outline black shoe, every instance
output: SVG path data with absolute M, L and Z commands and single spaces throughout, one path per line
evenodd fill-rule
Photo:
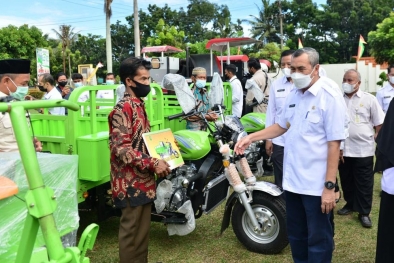
M 353 210 L 345 206 L 343 208 L 337 211 L 337 214 L 340 215 L 348 215 L 352 213 L 353 211 Z
M 359 214 L 358 217 L 363 227 L 367 228 L 371 228 L 372 226 L 372 222 L 369 216 L 370 215 L 363 215 Z

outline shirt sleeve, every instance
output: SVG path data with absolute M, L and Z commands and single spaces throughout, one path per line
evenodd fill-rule
M 382 110 L 384 110 L 383 99 L 383 94 L 382 96 L 383 91 L 381 90 L 380 90 L 376 93 L 376 97 L 377 101 L 380 106 Z
M 238 102 L 243 99 L 243 93 L 241 84 L 239 80 L 237 79 L 231 83 L 232 87 L 232 102 L 234 103 Z
M 140 171 L 147 170 L 154 172 L 154 169 L 157 165 L 159 160 L 139 151 L 137 147 L 133 147 L 133 142 L 140 146 L 144 143 L 142 138 L 133 137 L 133 121 L 131 120 L 132 112 L 124 112 L 128 110 L 122 109 L 124 110 L 115 110 L 111 113 L 109 118 L 110 132 L 110 145 L 111 155 L 114 155 L 121 160 L 125 164 L 137 167 Z
M 324 128 L 326 133 L 327 141 L 331 141 L 342 140 L 346 139 L 346 132 L 348 125 L 349 121 L 346 114 L 347 110 L 346 105 L 342 96 L 332 96 L 327 94 L 326 99 L 327 97 L 326 106 L 327 106 L 323 114 Z
M 378 126 L 382 124 L 384 120 L 385 116 L 385 115 L 381 107 L 378 102 L 377 98 L 376 98 L 372 96 L 372 103 L 371 108 L 372 122 L 374 126 Z
M 275 122 L 276 107 L 275 92 L 275 84 L 273 84 L 270 88 L 269 98 L 267 110 L 266 115 L 266 125 L 265 123 L 266 128 L 273 125 Z

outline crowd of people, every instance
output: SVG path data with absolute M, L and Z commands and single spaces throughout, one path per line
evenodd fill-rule
M 387 75 L 390 82 L 374 96 L 360 89 L 361 77 L 357 70 L 351 69 L 344 73 L 342 88 L 323 74 L 319 64 L 319 54 L 314 48 L 304 48 L 293 51 L 287 50 L 281 54 L 280 64 L 282 76 L 269 85 L 266 72 L 262 71 L 258 60 L 252 58 L 248 63 L 248 69 L 256 83 L 268 98 L 268 105 L 262 103 L 253 108 L 255 112 L 266 113 L 266 128 L 243 138 L 234 147 L 235 153 L 242 154 L 253 141 L 266 140 L 266 153 L 273 161 L 275 184 L 284 190 L 284 198 L 286 205 L 288 236 L 294 262 L 331 262 L 335 247 L 333 211 L 339 198 L 338 193 L 337 175 L 338 171 L 344 198 L 347 204 L 336 212 L 342 216 L 356 212 L 362 227 L 370 228 L 373 224 L 369 215 L 371 211 L 374 176 L 374 171 L 382 172 L 382 190 L 377 243 L 376 262 L 394 262 L 394 227 L 391 221 L 394 212 L 394 144 L 393 140 L 394 128 L 394 65 L 389 66 Z M 114 205 L 122 211 L 119 230 L 119 252 L 120 262 L 147 262 L 151 204 L 155 198 L 155 176 L 164 177 L 170 173 L 169 165 L 165 161 L 150 157 L 141 135 L 151 130 L 142 98 L 150 93 L 150 62 L 134 57 L 123 60 L 120 66 L 120 75 L 124 90 L 108 117 L 112 192 Z M 0 60 L 0 98 L 10 96 L 17 100 L 26 99 L 30 77 L 30 61 L 17 59 Z M 49 74 L 42 74 L 38 80 L 38 88 L 45 93 L 43 99 L 68 99 L 73 91 L 64 73 L 59 73 L 55 78 Z M 204 113 L 208 121 L 215 121 L 219 116 L 210 112 L 206 88 L 207 73 L 205 68 L 197 67 L 192 70 L 192 89 L 198 109 Z M 242 83 L 236 78 L 236 65 L 227 65 L 225 72 L 233 91 L 233 114 L 240 119 L 244 106 Z M 0 114 L 0 152 L 18 150 L 8 112 Z M 190 117 L 187 121 L 187 130 L 206 130 L 206 123 L 197 117 Z M 71 78 L 75 88 L 83 86 L 83 75 L 75 73 Z M 113 91 L 97 91 L 97 98 L 113 98 Z M 48 109 L 51 115 L 67 115 L 64 108 Z M 108 73 L 106 77 L 107 84 L 114 84 L 114 74 Z M 89 100 L 89 92 L 83 92 L 77 101 Z M 253 94 L 248 92 L 244 103 L 250 104 L 253 100 Z M 32 138 L 38 152 L 42 149 L 40 142 Z M 375 151 L 376 163 L 374 168 Z

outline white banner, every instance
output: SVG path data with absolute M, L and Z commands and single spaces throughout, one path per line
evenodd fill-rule
M 37 48 L 36 50 L 37 64 L 37 76 L 39 76 L 45 73 L 50 73 L 49 60 L 49 50 L 41 48 Z

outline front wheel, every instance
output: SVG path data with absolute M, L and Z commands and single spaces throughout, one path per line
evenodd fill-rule
M 236 203 L 232 212 L 232 227 L 239 241 L 250 251 L 263 254 L 276 254 L 281 252 L 288 244 L 286 225 L 286 214 L 284 201 L 279 197 L 274 197 L 268 194 L 260 192 L 254 192 L 253 202 L 251 204 L 252 209 L 260 227 L 259 231 L 255 233 L 253 226 L 243 205 L 239 201 Z

